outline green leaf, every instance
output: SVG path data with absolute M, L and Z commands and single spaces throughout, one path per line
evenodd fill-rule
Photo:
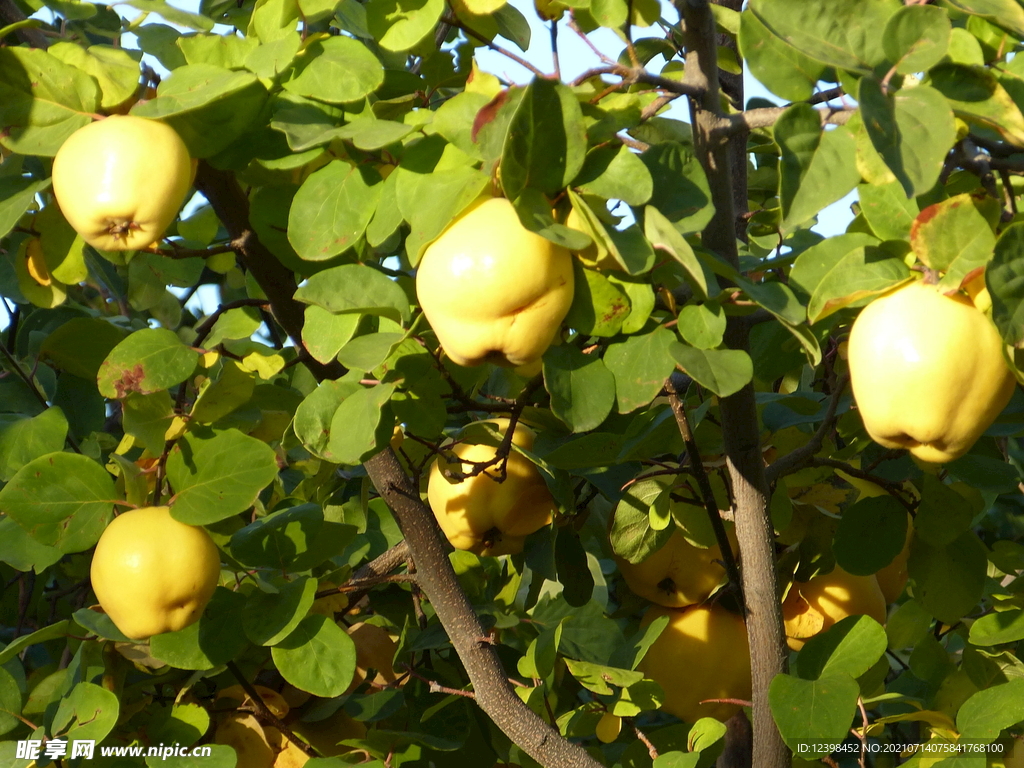
M 615 378 L 599 356 L 584 354 L 571 344 L 551 346 L 543 356 L 544 385 L 551 396 L 551 405 L 553 413 L 574 432 L 585 432 L 597 428 L 609 414 L 615 402 Z
M 238 362 L 229 359 L 223 361 L 221 373 L 216 380 L 208 379 L 201 385 L 199 393 L 190 413 L 191 419 L 194 423 L 211 424 L 225 417 L 249 401 L 256 387 L 256 376 L 241 366 Z
M 983 741 L 989 743 L 997 738 L 1002 730 L 1010 727 L 1024 720 L 1024 679 L 1018 678 L 977 692 L 965 701 L 957 713 L 957 727 L 964 738 Z
M 362 387 L 347 397 L 337 409 L 331 422 L 330 435 L 327 451 L 339 464 L 358 465 L 387 445 L 392 435 L 394 426 L 394 416 L 388 404 L 396 388 L 396 384 L 384 384 L 368 388 Z
M 363 43 L 349 37 L 340 35 L 315 42 L 308 47 L 296 68 L 296 75 L 284 84 L 285 89 L 293 93 L 333 104 L 341 104 L 362 99 L 377 90 L 384 81 L 384 71 L 382 65 Z
M 188 64 L 210 64 L 227 69 L 239 69 L 243 67 L 248 56 L 260 46 L 256 37 L 245 38 L 232 35 L 212 34 L 197 34 L 179 37 L 176 44 L 182 51 Z
M 625 341 L 610 344 L 604 358 L 605 365 L 615 378 L 615 390 L 617 406 L 620 413 L 628 413 L 650 403 L 661 391 L 667 378 L 675 368 L 675 360 L 669 351 L 676 338 L 669 330 L 659 326 L 648 333 L 628 337 Z
M 250 642 L 259 646 L 273 646 L 285 639 L 298 625 L 313 604 L 317 588 L 317 579 L 301 577 L 283 585 L 275 592 L 255 591 L 249 595 L 242 616 L 242 628 Z
M 551 204 L 546 196 L 534 188 L 525 188 L 512 202 L 521 224 L 528 230 L 536 233 L 558 245 L 571 251 L 578 251 L 587 247 L 590 243 L 589 237 L 580 231 L 557 222 L 552 214 Z
M 587 553 L 578 535 L 567 526 L 563 526 L 558 531 L 555 546 L 555 556 L 558 580 L 563 586 L 562 596 L 571 606 L 585 606 L 591 599 L 595 586 L 593 576 L 589 569 Z
M 804 680 L 785 674 L 776 675 L 769 688 L 769 700 L 773 716 L 786 744 L 795 752 L 801 742 L 806 745 L 838 744 L 844 740 L 851 725 L 857 708 L 859 689 L 857 682 L 847 674 L 829 674 L 816 680 Z
M 886 59 L 880 32 L 884 30 L 889 18 L 902 6 L 898 0 L 808 0 L 795 4 L 789 0 L 753 0 L 748 7 L 769 30 L 804 54 L 824 64 L 862 74 L 868 74 Z
M 0 48 L 0 125 L 4 125 L 4 146 L 20 154 L 53 156 L 72 133 L 90 123 L 100 104 L 99 86 L 88 74 L 63 62 L 43 50 L 20 47 Z
M 740 15 L 740 27 L 738 41 L 741 55 L 751 74 L 771 92 L 787 101 L 802 101 L 810 98 L 818 81 L 822 79 L 827 66 L 805 55 L 781 38 L 772 33 L 749 8 Z
M 808 104 L 797 104 L 787 109 L 775 124 L 774 137 L 781 150 L 780 173 L 780 196 L 783 218 L 782 229 L 789 233 L 816 215 L 828 205 L 839 200 L 856 187 L 860 179 L 856 164 L 856 145 L 852 135 L 844 126 L 828 132 L 822 130 L 820 113 Z
M 66 453 L 54 453 L 37 458 L 23 466 L 0 492 L 0 508 L 40 543 L 68 553 L 84 551 L 95 544 L 112 516 L 112 500 L 116 498 L 113 479 L 98 463 L 82 455 Z
M 6 669 L 0 667 L 0 735 L 5 734 L 15 729 L 21 722 L 18 716 L 22 714 L 22 695 L 16 680 Z
M 715 213 L 711 198 L 710 188 L 702 166 L 695 156 L 692 147 L 672 141 L 655 144 L 639 156 L 650 172 L 653 183 L 652 206 L 657 208 L 681 233 L 699 232 L 710 222 Z
M 574 258 L 574 282 L 575 288 L 573 302 L 567 315 L 565 323 L 582 334 L 608 337 L 616 335 L 621 329 L 623 321 L 628 317 L 631 309 L 628 298 L 624 292 L 598 271 L 585 268 Z
M 616 692 L 611 686 L 619 688 L 627 688 L 636 683 L 640 682 L 644 676 L 642 672 L 615 668 L 566 658 L 565 663 L 571 675 L 585 688 L 600 695 L 612 695 Z
M 287 638 L 272 649 L 273 661 L 284 678 L 295 687 L 318 696 L 327 697 L 339 696 L 344 693 L 352 680 L 356 665 L 356 652 L 352 639 L 330 619 L 321 615 L 310 615 L 303 619 L 298 626 Z
M 106 45 L 92 45 L 87 48 L 75 43 L 59 42 L 49 47 L 48 52 L 62 61 L 86 72 L 98 82 L 101 92 L 101 107 L 108 109 L 118 106 L 133 96 L 138 86 L 140 75 L 139 61 L 126 50 Z
M 398 323 L 408 322 L 411 315 L 409 300 L 399 284 L 374 268 L 365 265 L 347 264 L 328 269 L 311 276 L 307 282 L 296 291 L 295 297 L 298 301 L 319 306 L 330 312 L 368 314 L 384 316 Z
M 174 332 L 165 328 L 145 328 L 131 334 L 112 349 L 100 366 L 97 379 L 100 394 L 113 399 L 122 399 L 131 393 L 150 394 L 167 389 L 187 379 L 194 371 L 198 361 L 198 355 L 196 351 L 184 345 Z
M 39 574 L 60 560 L 65 555 L 61 550 L 41 544 L 7 515 L 0 519 L 0 561 L 8 564 L 16 570 L 24 572 L 33 571 Z
M 905 508 L 889 495 L 877 497 L 862 498 L 844 511 L 836 530 L 833 549 L 838 565 L 851 574 L 864 576 L 871 575 L 888 565 L 902 549 L 907 534 L 907 514 Z
M 978 619 L 971 625 L 969 638 L 971 645 L 986 647 L 1017 642 L 1024 639 L 1024 610 L 1014 609 L 987 614 Z
M 165 436 L 174 416 L 172 399 L 167 391 L 162 390 L 150 395 L 130 394 L 122 403 L 122 420 L 125 433 L 134 437 L 138 444 L 150 450 L 152 455 L 161 455 L 165 445 Z
M 726 316 L 721 306 L 713 303 L 706 304 L 689 304 L 683 307 L 678 316 L 678 330 L 685 342 L 698 349 L 712 349 L 718 347 L 722 342 L 726 326 Z
M 68 430 L 68 421 L 59 407 L 51 407 L 34 417 L 15 415 L 0 415 L 0 481 L 7 482 L 26 464 L 46 454 L 59 452 L 63 449 Z
M 205 525 L 229 518 L 251 507 L 259 492 L 276 478 L 278 470 L 275 452 L 266 443 L 233 429 L 228 429 L 211 438 L 205 438 L 196 433 L 189 433 L 174 445 L 167 462 L 167 476 L 175 493 L 171 500 L 172 516 L 176 519 L 192 525 Z
M 631 484 L 616 507 L 610 534 L 610 540 L 614 553 L 633 564 L 639 563 L 666 544 L 675 529 L 673 525 L 655 529 L 651 524 L 652 517 L 663 518 L 670 513 L 670 490 L 666 484 L 654 478 Z
M 253 567 L 274 569 L 282 571 L 299 572 L 309 570 L 337 552 L 342 550 L 354 531 L 355 527 L 326 521 L 322 509 L 317 505 L 308 503 L 298 505 L 261 518 L 233 534 L 231 541 L 231 552 L 240 562 Z
M 83 379 L 95 380 L 101 364 L 115 346 L 126 337 L 125 331 L 112 323 L 98 318 L 75 317 L 60 325 L 50 333 L 39 347 L 40 359 L 48 361 L 55 366 Z
M 311 261 L 321 261 L 329 259 L 354 246 L 363 235 L 376 209 L 383 185 L 379 174 L 370 167 L 357 167 L 342 161 L 334 161 L 308 177 L 295 195 L 288 217 L 288 238 L 299 257 Z
M 895 65 L 897 73 L 905 75 L 926 71 L 941 61 L 948 49 L 952 31 L 952 26 L 947 12 L 937 6 L 905 6 L 891 16 L 884 30 L 882 41 L 887 57 Z
M 557 193 L 571 182 L 582 169 L 586 155 L 586 134 L 579 103 L 570 89 L 545 78 L 535 78 L 526 89 L 510 121 L 500 161 L 501 183 L 507 197 L 515 200 L 526 187 L 548 194 Z
M 369 31 L 382 48 L 391 51 L 406 51 L 414 47 L 422 40 L 433 33 L 438 21 L 446 8 L 444 0 L 371 0 L 366 7 L 366 20 Z
M 212 669 L 234 659 L 247 647 L 248 643 L 244 633 L 240 631 L 246 598 L 243 594 L 221 587 L 217 587 L 200 620 L 179 631 L 160 634 L 150 638 L 150 652 L 153 657 L 179 669 L 192 670 L 203 670 Z
M 720 349 L 701 350 L 675 341 L 669 348 L 669 352 L 684 371 L 702 386 L 712 391 L 720 397 L 725 397 L 739 391 L 752 380 L 753 372 L 752 362 L 748 354 L 742 350 Z
M 822 241 L 806 250 L 797 257 L 790 275 L 790 287 L 809 299 L 819 284 L 832 269 L 849 253 L 860 247 L 878 244 L 879 240 L 871 235 L 859 232 L 839 235 Z
M 826 631 L 811 638 L 798 655 L 799 675 L 802 679 L 812 680 L 833 675 L 844 674 L 857 678 L 865 674 L 884 654 L 888 644 L 885 629 L 871 617 L 854 615 L 844 618 Z
M 707 298 L 708 292 L 706 277 L 699 261 L 688 243 L 660 210 L 652 205 L 644 208 L 644 222 L 645 234 L 654 247 L 666 252 L 682 265 L 688 276 L 699 292 L 700 298 Z
M 401 333 L 387 332 L 389 333 L 373 333 L 358 337 L 348 342 L 338 353 L 337 358 L 347 369 L 369 372 L 381 365 L 389 356 L 396 345 L 402 341 L 403 337 Z
M 858 197 L 862 214 L 873 232 L 882 240 L 905 240 L 909 238 L 912 225 L 919 212 L 916 200 L 908 199 L 900 182 L 893 181 L 885 184 L 860 184 L 858 188 Z
M 371 117 L 358 119 L 337 130 L 336 135 L 340 138 L 350 141 L 358 148 L 367 151 L 377 150 L 400 141 L 415 130 L 414 126 L 388 120 L 381 120 Z
M 157 98 L 137 105 L 132 109 L 131 115 L 164 120 L 179 133 L 193 157 L 205 158 L 216 154 L 227 147 L 249 128 L 263 106 L 267 96 L 266 90 L 254 75 L 247 72 L 229 70 L 209 64 L 190 64 L 174 70 L 169 78 L 160 82 Z
M 866 129 L 873 146 L 902 185 L 908 197 L 920 195 L 932 188 L 938 179 L 946 155 L 956 139 L 956 129 L 950 105 L 937 90 L 926 85 L 901 89 L 893 97 L 883 93 L 880 82 L 872 77 L 863 77 L 860 82 L 858 96 Z
M 477 200 L 490 182 L 486 175 L 471 167 L 459 167 L 431 172 L 410 171 L 403 165 L 391 176 L 396 176 L 395 189 L 399 212 L 410 223 L 412 231 L 406 241 L 406 249 L 413 266 L 417 264 L 427 246 L 442 233 L 447 226 Z
M 29 207 L 33 205 L 36 196 L 50 185 L 50 179 L 35 180 L 18 176 L 0 178 L 0 237 L 6 237 L 17 224 L 21 217 Z
M 983 67 L 974 67 L 958 64 L 941 64 L 931 69 L 929 84 L 946 98 L 955 115 L 965 120 L 996 131 L 1012 144 L 1024 145 L 1024 115 L 993 73 Z
M 642 205 L 650 199 L 653 192 L 653 181 L 649 170 L 637 155 L 624 145 L 617 147 L 611 146 L 595 148 L 588 153 L 582 169 L 572 184 L 581 188 L 583 192 L 605 198 L 622 200 L 630 205 L 637 206 Z
M 117 695 L 98 685 L 88 682 L 78 682 L 66 697 L 62 698 L 53 719 L 50 730 L 53 736 L 72 741 L 94 740 L 100 742 L 105 739 L 117 723 L 119 711 L 119 701 Z
M 941 548 L 950 544 L 969 529 L 974 516 L 974 511 L 970 503 L 958 493 L 930 474 L 923 477 L 922 495 L 914 521 L 914 528 L 918 537 L 934 547 Z
M 1024 37 L 1024 8 L 1014 0 L 947 0 L 951 6 L 962 11 L 979 16 L 1010 31 L 1018 37 Z
M 865 246 L 853 249 L 840 258 L 823 276 L 815 288 L 807 308 L 808 318 L 812 324 L 861 299 L 884 292 L 910 277 L 909 269 L 903 261 L 876 247 Z
M 341 463 L 329 450 L 332 420 L 343 400 L 361 388 L 357 380 L 346 380 L 326 380 L 310 393 L 297 408 L 293 423 L 294 432 L 306 449 L 316 456 L 335 463 Z
M 938 620 L 952 625 L 975 608 L 982 598 L 987 571 L 987 556 L 985 546 L 972 531 L 967 531 L 945 546 L 935 546 L 920 537 L 915 537 L 908 562 L 911 595 Z
M 156 14 L 164 18 L 168 22 L 203 32 L 210 32 L 214 26 L 214 22 L 208 17 L 182 10 L 161 0 L 129 0 L 125 3 L 140 11 Z
M 1003 231 L 995 245 L 994 255 L 985 272 L 985 279 L 992 301 L 992 319 L 1003 338 L 1007 343 L 1015 346 L 1024 340 L 1024 224 L 1016 223 L 1010 225 Z
M 0 666 L 6 665 L 29 647 L 52 640 L 64 637 L 68 631 L 69 624 L 68 620 L 61 620 L 29 634 L 21 636 L 13 640 L 0 651 Z

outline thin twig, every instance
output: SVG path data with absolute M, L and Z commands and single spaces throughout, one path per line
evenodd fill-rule
M 685 446 L 690 466 L 696 478 L 706 510 L 717 540 L 730 585 L 742 604 L 742 583 L 736 559 L 719 511 L 711 486 L 704 469 L 702 460 L 685 410 L 685 406 L 670 376 L 665 382 L 665 388 L 669 395 L 670 404 Z
M 765 469 L 765 477 L 769 484 L 773 484 L 781 477 L 796 471 L 806 465 L 809 460 L 820 450 L 825 437 L 832 428 L 835 420 L 839 401 L 849 380 L 848 374 L 844 374 L 838 378 L 821 425 L 808 442 L 777 460 Z
M 312 757 L 320 757 L 317 750 L 304 742 L 294 734 L 292 730 L 271 711 L 253 685 L 248 681 L 234 661 L 227 661 L 226 667 L 236 679 L 248 697 L 252 700 L 257 717 L 266 721 L 276 728 L 287 738 L 306 754 Z
M 460 20 L 453 15 L 449 14 L 442 18 L 444 23 L 461 30 L 469 36 L 475 38 L 492 50 L 516 62 L 534 74 L 539 77 L 546 77 L 545 73 L 528 61 L 506 49 L 496 44 L 481 34 L 468 27 Z
M 642 730 L 638 728 L 631 718 L 626 718 L 629 724 L 640 741 L 647 747 L 648 753 L 652 760 L 657 760 L 659 756 L 659 752 L 655 746 Z

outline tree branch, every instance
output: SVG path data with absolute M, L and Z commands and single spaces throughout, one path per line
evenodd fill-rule
M 715 137 L 723 138 L 732 136 L 760 128 L 769 127 L 773 125 L 789 105 L 781 107 L 756 108 L 739 113 L 723 117 L 714 128 Z M 844 107 L 839 109 L 827 108 L 818 110 L 821 117 L 822 125 L 844 125 L 851 118 L 858 108 L 854 107 Z
M 765 479 L 771 486 L 780 478 L 798 470 L 807 465 L 811 458 L 819 451 L 828 432 L 833 427 L 839 402 L 849 380 L 848 374 L 843 374 L 837 381 L 833 391 L 822 423 L 808 442 L 773 462 L 765 471 Z
M 19 28 L 15 32 L 16 36 L 23 42 L 34 48 L 44 49 L 48 47 L 48 41 L 46 35 L 39 29 L 27 26 Z M 12 0 L 0 0 L 0 27 L 5 27 L 28 19 L 25 15 L 15 4 Z
M 707 513 L 719 547 L 731 587 L 739 597 L 742 605 L 742 584 L 739 569 L 709 481 L 685 410 L 685 406 L 671 377 L 666 382 L 665 387 L 669 395 L 669 401 L 685 446 L 690 465 L 696 478 Z
M 736 533 L 743 565 L 742 580 L 746 609 L 746 624 L 752 661 L 753 715 L 753 752 L 760 768 L 788 768 L 791 758 L 774 722 L 767 693 L 773 678 L 787 669 L 780 602 L 777 598 L 774 535 L 768 509 L 768 486 L 765 480 L 756 405 L 752 384 L 747 385 L 736 393 L 720 400 L 719 406 L 728 469 L 733 491 Z M 673 0 L 685 24 L 685 81 L 703 95 L 690 98 L 690 107 L 695 151 L 707 176 L 716 213 L 702 234 L 702 243 L 739 270 L 731 149 L 727 134 L 715 134 L 722 122 L 717 59 L 717 34 L 714 20 L 708 0 Z M 730 317 L 724 338 L 728 347 L 749 352 L 749 326 L 743 319 Z M 738 140 L 745 141 L 746 125 L 740 125 Z
M 396 517 L 416 566 L 419 583 L 450 638 L 472 682 L 478 705 L 507 736 L 546 768 L 601 768 L 601 764 L 578 746 L 567 740 L 535 714 L 512 690 L 507 675 L 453 569 L 447 553 L 447 544 L 430 509 L 421 501 L 418 487 L 408 478 L 390 446 L 363 463 L 372 482 Z M 239 249 L 239 256 L 269 299 L 274 316 L 293 340 L 300 345 L 305 310 L 293 297 L 296 287 L 295 278 L 252 233 L 248 218 L 249 202 L 233 175 L 201 163 L 195 183 L 224 224 L 233 240 L 245 235 L 244 245 Z M 339 378 L 345 369 L 336 362 L 326 365 L 306 356 L 304 363 L 319 380 Z

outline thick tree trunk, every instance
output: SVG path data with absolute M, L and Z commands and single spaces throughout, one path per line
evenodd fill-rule
M 759 768 L 787 768 L 791 759 L 772 718 L 767 691 L 773 678 L 785 670 L 786 658 L 783 639 L 781 608 L 776 593 L 774 537 L 768 510 L 768 489 L 765 479 L 753 385 L 720 400 L 720 415 L 735 507 L 736 531 L 740 552 L 747 627 L 752 659 L 753 689 L 753 750 Z M 716 30 L 708 0 L 676 0 L 686 27 L 686 81 L 702 89 L 703 97 L 690 99 L 695 150 L 707 173 L 716 214 L 703 233 L 703 243 L 738 268 L 736 206 L 733 170 L 735 151 L 730 144 L 713 138 L 712 132 L 721 115 Z M 743 318 L 730 317 L 725 340 L 729 347 L 749 351 L 749 327 Z M 745 145 L 745 134 L 731 140 Z

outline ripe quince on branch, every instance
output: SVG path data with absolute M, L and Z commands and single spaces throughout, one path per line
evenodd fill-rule
M 806 582 L 794 582 L 782 606 L 786 638 L 790 649 L 799 651 L 810 637 L 828 629 L 840 620 L 852 615 L 867 615 L 884 626 L 886 619 L 886 601 L 875 575 L 859 576 L 850 574 L 837 565 L 831 572 L 815 576 Z
M 721 562 L 721 549 L 716 545 L 704 549 L 693 546 L 677 528 L 663 546 L 639 563 L 633 564 L 620 557 L 615 558 L 621 573 L 630 589 L 637 595 L 660 605 L 679 608 L 703 602 L 722 584 L 726 576 L 725 570 Z M 735 552 L 736 546 L 735 533 L 730 528 L 728 535 Z
M 123 513 L 114 519 L 103 532 L 96 547 L 91 564 L 91 584 L 101 606 L 121 632 L 133 640 L 143 640 L 160 633 L 180 630 L 199 620 L 217 585 L 220 573 L 220 556 L 216 546 L 205 529 L 185 524 L 172 518 L 168 506 L 140 508 Z
M 428 486 L 428 501 L 442 530 L 454 547 L 483 555 L 515 554 L 522 551 L 525 537 L 550 523 L 557 507 L 540 473 L 530 460 L 513 450 L 508 455 L 505 479 L 499 483 L 500 462 L 480 473 L 461 480 L 445 476 L 445 469 L 469 475 L 474 469 L 474 462 L 487 462 L 495 459 L 497 448 L 487 445 L 460 443 L 451 450 L 460 461 L 450 462 L 439 459 L 432 465 Z M 526 450 L 532 449 L 535 436 L 530 428 L 517 422 L 512 442 Z M 510 423 L 508 419 L 495 419 L 491 421 L 503 436 Z
M 512 204 L 504 198 L 492 198 L 473 204 L 426 249 L 418 268 L 416 282 L 418 301 L 447 355 L 458 365 L 474 366 L 489 362 L 507 366 L 523 366 L 537 363 L 551 344 L 572 303 L 574 287 L 572 257 L 566 249 L 523 227 Z
M 739 705 L 722 703 L 699 703 L 707 699 L 735 699 L 749 701 L 751 696 L 751 663 L 745 623 L 741 617 L 716 604 L 677 609 L 654 606 L 645 613 L 640 626 L 646 626 L 663 614 L 669 617 L 668 625 L 650 648 L 639 665 L 645 676 L 660 684 L 666 694 L 661 709 L 691 724 L 703 717 L 712 717 L 724 721 L 739 711 Z
M 53 163 L 52 180 L 54 195 L 66 219 L 87 243 L 103 251 L 144 249 L 158 240 L 175 218 L 193 181 L 197 165 L 174 128 L 158 121 L 127 115 L 114 115 L 87 125 L 72 134 L 59 149 Z
M 848 356 L 853 393 L 867 431 L 874 440 L 887 448 L 905 448 L 920 460 L 933 463 L 949 462 L 966 453 L 1004 408 L 1013 394 L 1015 380 L 1003 359 L 1003 342 L 992 323 L 967 297 L 959 294 L 948 296 L 924 281 L 916 281 L 897 288 L 867 305 L 854 323 L 849 338 Z

